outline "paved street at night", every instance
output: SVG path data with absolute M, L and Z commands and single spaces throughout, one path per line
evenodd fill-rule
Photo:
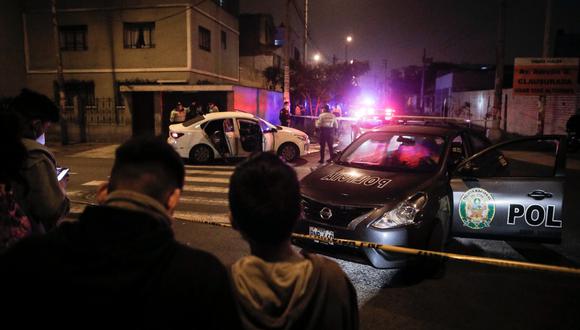
M 404 328 L 409 329 L 437 329 L 464 328 L 477 329 L 498 328 L 515 329 L 576 328 L 580 318 L 577 312 L 580 307 L 580 280 L 577 276 L 502 268 L 449 260 L 442 278 L 410 283 L 401 279 L 397 271 L 376 269 L 369 266 L 337 260 L 354 284 L 358 295 L 362 329 Z M 234 230 L 192 222 L 198 220 L 227 223 L 227 191 L 228 179 L 233 170 L 233 164 L 219 163 L 205 166 L 186 165 L 186 184 L 181 202 L 176 213 L 174 228 L 177 239 L 188 245 L 209 251 L 219 257 L 226 265 L 249 253 L 248 246 Z M 580 192 L 574 188 L 580 181 L 579 161 L 577 156 L 570 156 L 566 184 L 566 199 L 569 206 L 566 210 L 562 245 L 554 245 L 453 238 L 447 248 L 449 252 L 567 266 L 580 267 L 580 242 L 577 238 L 580 233 L 580 209 L 572 202 L 580 199 Z M 60 164 L 71 168 L 72 173 L 69 188 L 69 196 L 75 201 L 94 202 L 95 186 L 106 180 L 112 164 L 115 145 L 86 144 L 54 148 Z M 296 162 L 295 167 L 299 176 L 304 176 L 317 166 L 318 154 L 314 153 Z M 74 203 L 73 212 L 79 213 L 85 205 Z

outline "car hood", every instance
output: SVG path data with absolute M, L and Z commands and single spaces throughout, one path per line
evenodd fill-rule
M 301 180 L 301 193 L 307 197 L 323 203 L 358 206 L 379 206 L 406 198 L 414 192 L 419 191 L 436 177 L 436 173 L 412 173 L 377 171 L 347 167 L 335 164 L 330 164 L 314 171 Z
M 282 127 L 281 129 L 279 128 L 277 130 L 278 133 L 282 132 L 283 133 L 293 134 L 300 135 L 307 135 L 306 133 L 297 129 L 288 127 L 280 126 L 278 127 Z

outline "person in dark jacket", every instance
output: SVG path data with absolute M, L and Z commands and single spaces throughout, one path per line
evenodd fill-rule
M 139 138 L 128 141 L 118 148 L 109 183 L 100 187 L 96 196 L 101 205 L 87 207 L 77 222 L 66 222 L 45 235 L 23 239 L 0 256 L 0 281 L 3 285 L 1 306 L 4 328 L 11 320 L 25 322 L 27 328 L 84 329 L 90 328 L 159 329 L 187 328 L 192 329 L 239 329 L 239 321 L 232 296 L 226 269 L 214 256 L 178 243 L 171 228 L 173 211 L 177 205 L 184 182 L 184 167 L 178 154 L 165 142 L 156 138 Z
M 280 111 L 279 115 L 280 125 L 283 126 L 289 127 L 290 125 L 290 118 L 291 120 L 290 113 L 290 103 L 287 101 L 285 101 L 283 107 Z
M 291 246 L 290 239 L 293 228 L 301 213 L 299 185 L 295 171 L 272 153 L 258 153 L 237 167 L 230 181 L 229 198 L 232 225 L 250 245 L 251 255 L 242 258 L 232 265 L 230 274 L 242 322 L 245 329 L 358 329 L 358 313 L 356 292 L 351 282 L 336 263 L 324 257 L 304 252 L 298 252 Z
M 32 221 L 35 233 L 41 233 L 55 227 L 59 220 L 63 219 L 68 213 L 70 203 L 66 193 L 67 178 L 59 181 L 57 177 L 56 160 L 53 154 L 45 145 L 45 135 L 51 124 L 59 122 L 59 108 L 46 96 L 24 88 L 13 102 L 14 110 L 23 118 L 22 141 L 27 151 L 28 155 L 24 164 L 20 171 L 21 180 L 14 181 L 13 186 L 15 198 Z

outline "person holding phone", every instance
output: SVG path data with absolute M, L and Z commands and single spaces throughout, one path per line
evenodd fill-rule
M 45 145 L 45 134 L 51 124 L 59 121 L 59 108 L 46 96 L 24 88 L 19 95 L 14 98 L 14 108 L 22 118 L 22 141 L 28 153 L 27 159 L 19 173 L 21 178 L 13 182 L 15 197 L 27 215 L 37 224 L 47 230 L 54 228 L 60 220 L 69 213 L 70 202 L 66 194 L 66 187 L 68 180 L 65 176 L 60 182 L 57 177 L 56 160 L 53 154 Z

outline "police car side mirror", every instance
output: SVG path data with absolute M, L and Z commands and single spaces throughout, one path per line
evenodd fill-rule
M 452 171 L 454 174 L 454 176 L 465 177 L 469 178 L 472 177 L 476 177 L 479 170 L 479 167 L 475 166 L 471 161 L 469 161 L 457 167 Z

